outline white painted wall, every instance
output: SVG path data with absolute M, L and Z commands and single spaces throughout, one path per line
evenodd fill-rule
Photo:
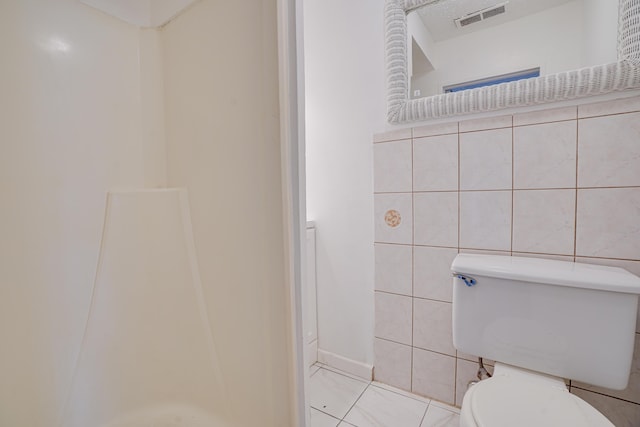
M 150 153 L 142 138 L 141 111 L 140 30 L 73 0 L 0 1 L 0 50 L 3 54 L 0 84 L 0 194 L 2 198 L 0 216 L 0 376 L 0 426 L 50 427 L 56 423 L 69 387 L 87 316 L 100 244 L 107 189 L 115 187 L 139 187 L 164 181 L 163 173 L 148 167 Z
M 432 70 L 434 65 L 438 63 L 434 56 L 435 48 L 435 42 L 431 34 L 418 14 L 415 11 L 407 15 L 407 46 L 409 47 L 407 51 L 408 69 L 410 82 L 413 83 L 414 60 L 412 44 L 415 41 L 425 58 L 416 58 L 416 63 L 424 66 L 424 71 Z M 410 97 L 413 98 L 425 96 L 423 94 L 415 95 L 413 89 L 421 89 L 420 87 L 410 88 Z M 421 76 L 417 72 L 416 77 Z
M 590 29 L 585 34 L 583 42 L 583 66 L 604 64 L 618 61 L 617 60 L 618 1 L 592 0 L 582 0 L 585 2 L 584 27 Z
M 308 219 L 315 221 L 317 229 L 318 332 L 320 349 L 369 365 L 373 363 L 373 225 L 372 134 L 385 127 L 385 101 L 383 15 L 384 0 L 305 0 L 304 7 L 307 179 L 307 201 Z

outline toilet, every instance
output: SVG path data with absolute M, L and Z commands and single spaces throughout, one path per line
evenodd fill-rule
M 460 418 L 460 427 L 614 427 L 608 419 L 585 401 L 570 393 L 563 379 L 569 379 L 593 385 L 619 390 L 627 388 L 633 356 L 640 278 L 620 268 L 552 260 L 504 256 L 459 254 L 452 263 L 453 285 L 453 344 L 458 351 L 495 361 L 493 376 L 470 387 L 464 396 Z

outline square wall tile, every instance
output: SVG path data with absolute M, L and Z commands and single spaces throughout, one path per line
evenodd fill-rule
M 453 346 L 452 335 L 452 303 L 420 299 L 414 298 L 413 321 L 413 346 L 453 356 L 457 354 Z
M 578 106 L 578 114 L 579 118 L 625 113 L 633 111 L 640 111 L 640 96 L 635 96 L 633 97 L 629 97 L 603 102 L 586 104 Z
M 460 190 L 496 190 L 512 188 L 512 128 L 467 133 L 460 135 Z
M 458 191 L 458 134 L 414 139 L 413 165 L 414 183 L 414 191 Z
M 513 120 L 513 126 L 519 126 L 546 123 L 577 119 L 577 106 L 568 107 L 553 109 L 542 109 L 542 110 L 518 114 L 514 115 Z
M 454 404 L 455 398 L 455 379 L 456 359 L 453 357 L 429 351 L 413 348 L 413 355 L 412 382 L 412 391 L 417 394 L 435 399 L 448 404 Z
M 411 365 L 412 351 L 410 346 L 404 345 L 382 339 L 374 338 L 374 352 L 375 361 L 374 380 L 408 391 L 411 391 Z
M 542 259 L 555 260 L 569 262 L 574 262 L 574 255 L 555 255 L 540 253 L 534 253 L 518 252 L 514 251 L 510 254 L 514 257 L 518 257 L 537 258 Z
M 640 336 L 636 335 L 634 355 L 632 363 L 628 387 L 624 390 L 613 390 L 600 387 L 594 386 L 576 381 L 572 381 L 572 385 L 583 389 L 615 397 L 640 404 Z
M 422 137 L 439 135 L 454 134 L 458 134 L 458 122 L 443 123 L 432 125 L 421 126 L 413 129 L 413 138 L 418 138 Z
M 514 128 L 514 188 L 574 188 L 576 184 L 577 121 L 569 121 Z
M 574 251 L 575 227 L 575 212 L 576 190 L 523 190 L 513 192 L 513 251 L 573 255 Z
M 477 192 L 461 192 L 460 197 L 460 248 L 466 248 L 511 251 L 512 191 L 479 191 Z
M 459 124 L 459 132 L 468 132 L 484 130 L 491 129 L 504 128 L 511 127 L 513 122 L 512 117 L 513 116 L 507 115 L 505 116 L 491 117 L 461 121 Z
M 457 365 L 456 372 L 456 391 L 455 406 L 461 406 L 465 394 L 468 389 L 469 382 L 474 381 L 478 381 L 477 377 L 477 373 L 479 366 L 478 362 L 465 360 L 460 358 L 456 360 Z
M 453 288 L 450 268 L 451 264 L 458 253 L 458 249 L 426 247 L 416 246 L 414 249 L 414 281 L 413 296 L 418 297 L 449 302 L 452 302 L 452 294 Z
M 633 427 L 640 426 L 640 405 L 628 402 L 611 397 L 572 387 L 571 392 L 584 400 L 595 408 L 611 421 L 617 427 Z
M 640 188 L 609 188 L 605 189 L 578 189 L 577 211 L 576 256 L 591 257 L 617 258 L 635 260 L 640 260 Z
M 640 186 L 640 112 L 618 115 L 592 118 L 579 121 L 578 158 L 578 187 L 604 187 L 627 186 Z
M 374 192 L 408 192 L 412 191 L 412 144 L 411 140 L 404 140 L 406 141 L 390 142 L 375 144 L 373 149 L 374 157 Z
M 408 345 L 412 345 L 412 298 L 410 297 L 384 293 L 375 291 L 375 337 L 393 341 L 399 343 Z
M 375 290 L 412 296 L 412 246 L 383 244 L 375 244 Z
M 507 256 L 511 256 L 511 251 L 507 250 L 503 251 L 496 250 L 492 250 L 470 249 L 461 249 L 460 248 L 459 253 L 471 254 L 490 255 Z
M 434 193 L 414 193 L 414 243 L 418 245 L 453 247 L 457 247 L 458 243 L 458 192 L 436 192 Z
M 413 224 L 412 194 L 396 193 L 390 194 L 374 194 L 375 228 L 375 242 L 388 243 L 412 244 Z
M 373 142 L 376 143 L 384 142 L 401 140 L 406 139 L 412 139 L 412 128 L 406 128 L 405 129 L 401 129 L 380 133 L 374 134 L 373 138 Z

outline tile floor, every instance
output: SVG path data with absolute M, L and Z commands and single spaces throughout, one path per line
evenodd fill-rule
M 376 382 L 371 382 L 348 374 L 322 364 L 316 364 L 310 368 L 310 385 L 311 427 L 459 427 L 459 409 L 434 401 Z

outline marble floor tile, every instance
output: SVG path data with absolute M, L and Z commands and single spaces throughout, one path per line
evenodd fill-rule
M 323 368 L 321 368 L 310 378 L 309 385 L 309 389 L 310 403 L 311 407 L 333 416 L 341 420 L 368 386 L 368 382 L 357 380 Z
M 349 423 L 359 427 L 419 427 L 425 412 L 428 406 L 425 402 L 414 399 L 374 386 L 369 386 L 344 419 Z
M 310 408 L 310 427 L 336 427 L 341 421 L 338 419 L 327 414 L 317 410 L 313 408 Z
M 459 427 L 459 414 L 450 411 L 442 408 L 438 406 L 431 404 L 428 409 L 420 427 Z

